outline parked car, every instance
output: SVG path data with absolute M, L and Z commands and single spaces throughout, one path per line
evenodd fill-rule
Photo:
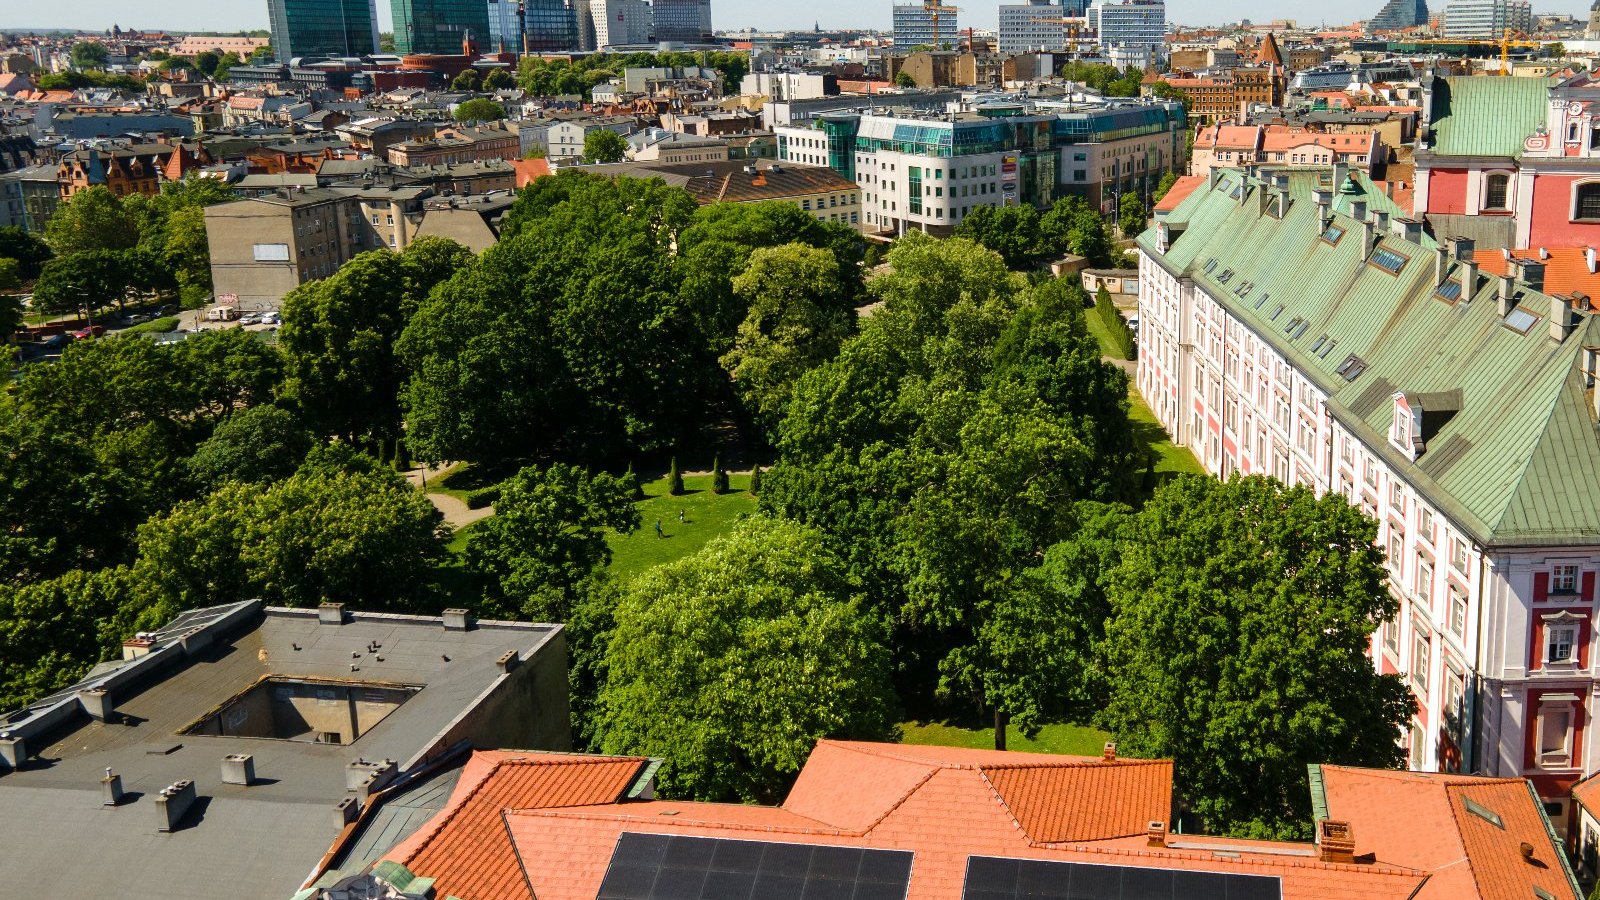
M 56 334 L 43 339 L 38 344 L 46 350 L 55 350 L 63 347 L 72 340 L 65 334 Z
M 249 326 L 256 325 L 261 323 L 261 318 L 258 314 L 248 314 L 239 319 L 239 324 L 242 326 Z
M 91 325 L 73 332 L 72 337 L 79 340 L 84 339 L 103 336 L 105 332 L 105 327 L 98 325 Z
M 277 311 L 261 314 L 260 320 L 260 324 L 276 326 L 282 324 L 281 316 Z

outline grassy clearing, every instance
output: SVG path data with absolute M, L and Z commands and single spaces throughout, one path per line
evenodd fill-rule
M 1007 741 L 1008 749 L 1012 750 L 1084 756 L 1100 756 L 1110 735 L 1093 727 L 1065 724 L 1043 725 L 1039 734 L 1032 740 L 1026 738 L 1015 728 L 1008 729 Z M 901 742 L 911 744 L 962 747 L 981 749 L 994 749 L 994 728 L 967 728 L 947 723 L 926 723 L 910 722 L 902 724 Z
M 1175 444 L 1144 401 L 1136 388 L 1130 384 L 1129 396 L 1130 418 L 1135 430 L 1136 439 L 1144 446 L 1156 454 L 1155 480 L 1158 485 L 1181 474 L 1203 475 L 1207 473 L 1192 452 L 1186 448 Z
M 493 485 L 502 479 L 493 477 L 479 468 L 466 463 L 459 463 L 450 467 L 429 480 L 425 488 L 425 493 L 434 493 L 450 496 L 466 504 L 471 492 Z
M 684 477 L 685 494 L 677 497 L 668 496 L 666 478 L 643 485 L 647 499 L 638 502 L 643 526 L 631 535 L 610 535 L 609 542 L 613 555 L 610 571 L 618 579 L 627 580 L 653 567 L 678 560 L 695 552 L 712 539 L 729 531 L 738 517 L 756 511 L 756 498 L 748 493 L 749 475 L 730 475 L 730 493 L 719 495 L 710 494 L 711 476 L 701 475 Z M 655 525 L 659 520 L 664 537 L 656 534 Z M 679 522 L 679 512 L 684 512 L 684 522 Z

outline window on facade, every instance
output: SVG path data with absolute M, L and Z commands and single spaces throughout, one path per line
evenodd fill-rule
M 1464 710 L 1464 675 L 1453 666 L 1447 665 L 1445 671 L 1443 706 L 1443 723 L 1446 731 L 1454 741 L 1459 742 L 1461 738 L 1461 721 Z
M 1547 701 L 1541 705 L 1538 724 L 1539 766 L 1547 768 L 1565 768 L 1571 761 L 1569 746 L 1573 712 L 1572 702 L 1551 703 Z
M 1546 628 L 1545 653 L 1545 662 L 1552 664 L 1570 663 L 1577 661 L 1575 652 L 1577 629 L 1576 624 L 1561 622 L 1549 622 Z
M 1449 595 L 1448 626 L 1451 632 L 1459 638 L 1465 638 L 1465 632 L 1468 608 L 1466 595 L 1458 586 L 1452 583 L 1449 588 Z
M 1428 680 L 1431 661 L 1431 644 L 1429 636 L 1419 632 L 1414 635 L 1411 668 L 1412 681 L 1419 696 L 1426 697 L 1428 689 Z
M 1581 220 L 1600 220 L 1600 183 L 1587 183 L 1578 185 L 1575 194 L 1574 219 Z
M 1388 544 L 1387 564 L 1390 570 L 1394 575 L 1399 576 L 1402 571 L 1402 566 L 1404 549 L 1403 532 L 1391 523 Z
M 1419 525 L 1420 529 L 1419 540 L 1431 544 L 1433 540 L 1434 521 L 1432 512 L 1426 509 L 1422 509 L 1419 514 Z
M 1487 176 L 1485 180 L 1485 194 L 1483 208 L 1489 210 L 1503 210 L 1507 208 L 1507 202 L 1509 175 L 1501 173 L 1495 173 Z
M 1431 601 L 1433 585 L 1433 566 L 1431 561 L 1424 557 L 1419 557 L 1416 575 L 1415 591 L 1418 597 L 1422 599 L 1426 605 L 1431 606 Z
M 1459 572 L 1466 572 L 1468 560 L 1468 548 L 1466 542 L 1458 538 L 1452 538 L 1450 543 L 1451 551 L 1451 566 Z
M 1383 623 L 1381 630 L 1383 646 L 1392 654 L 1398 655 L 1400 636 L 1399 638 L 1400 627 L 1397 619 L 1390 619 Z
M 1578 567 L 1574 565 L 1555 565 L 1553 569 L 1550 584 L 1550 590 L 1554 593 L 1575 593 L 1577 589 Z
M 1426 757 L 1426 742 L 1425 731 L 1422 726 L 1414 721 L 1411 727 L 1410 745 L 1408 754 L 1409 760 L 1409 767 L 1413 770 L 1422 770 Z

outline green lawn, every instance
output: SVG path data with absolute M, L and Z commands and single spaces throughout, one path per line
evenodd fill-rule
M 1157 485 L 1180 474 L 1204 475 L 1208 474 L 1193 454 L 1187 448 L 1173 444 L 1170 437 L 1143 400 L 1136 387 L 1130 384 L 1129 393 L 1130 418 L 1138 441 L 1157 455 L 1155 471 Z
M 465 503 L 469 492 L 488 485 L 478 484 L 478 479 L 474 477 L 476 471 L 470 464 L 458 463 L 428 481 L 425 489 L 425 493 L 435 493 L 447 495 Z
M 756 511 L 756 499 L 748 493 L 749 475 L 730 476 L 730 493 L 719 495 L 710 494 L 710 475 L 684 477 L 686 494 L 676 497 L 666 495 L 666 478 L 643 486 L 648 499 L 638 502 L 643 526 L 631 535 L 613 535 L 608 539 L 613 555 L 610 572 L 620 580 L 626 580 L 648 569 L 692 554 L 713 538 L 727 532 L 739 516 Z M 664 537 L 657 536 L 654 525 L 661 522 Z M 684 511 L 684 523 L 678 520 L 679 511 Z
M 1098 757 L 1102 754 L 1105 743 L 1111 738 L 1108 734 L 1092 727 L 1063 724 L 1044 725 L 1034 740 L 1025 739 L 1015 727 L 1008 729 L 1007 742 L 1008 749 L 1012 750 Z M 966 728 L 945 723 L 926 723 L 908 722 L 901 725 L 903 743 L 990 749 L 994 747 L 993 728 Z

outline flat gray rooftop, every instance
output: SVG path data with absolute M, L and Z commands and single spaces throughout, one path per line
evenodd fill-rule
M 528 661 L 559 627 L 487 622 L 469 630 L 446 630 L 439 619 L 357 614 L 338 624 L 319 623 L 316 610 L 265 610 L 200 650 L 163 673 L 145 675 L 114 693 L 115 714 L 102 723 L 79 711 L 28 743 L 30 758 L 21 769 L 0 773 L 0 882 L 18 897 L 289 898 L 341 831 L 334 806 L 346 796 L 346 764 L 355 759 L 395 759 L 402 772 L 442 753 L 455 739 L 451 727 L 506 677 L 498 661 L 509 651 Z M 265 676 L 404 684 L 422 688 L 349 744 L 179 733 Z M 155 797 L 162 789 L 183 779 L 194 782 L 199 799 L 178 830 L 163 834 Z M 221 759 L 232 754 L 252 755 L 257 783 L 247 786 L 221 783 Z M 102 778 L 108 767 L 121 777 L 127 798 L 115 808 L 102 806 Z M 104 683 L 121 668 L 102 667 L 80 687 Z

